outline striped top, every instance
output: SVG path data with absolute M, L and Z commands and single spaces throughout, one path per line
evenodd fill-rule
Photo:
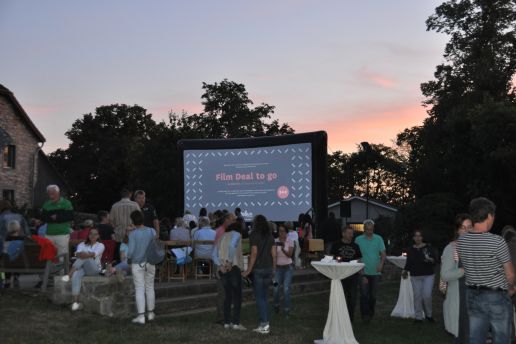
M 460 237 L 457 242 L 457 249 L 465 270 L 466 281 L 466 285 L 471 286 L 482 286 L 492 288 L 508 289 L 509 285 L 504 272 L 503 264 L 511 261 L 508 247 L 502 237 L 488 232 L 484 233 L 476 233 L 470 232 Z

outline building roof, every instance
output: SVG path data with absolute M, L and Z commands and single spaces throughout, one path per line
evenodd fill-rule
M 393 212 L 397 212 L 397 208 L 376 200 L 369 198 L 369 203 L 388 210 Z M 367 199 L 363 197 L 357 196 L 351 196 L 351 197 L 343 199 L 345 201 L 350 201 L 357 200 L 363 202 L 367 202 Z M 328 208 L 336 206 L 340 204 L 340 201 L 328 205 Z
M 4 86 L 0 84 L 0 95 L 4 95 L 8 97 L 11 101 L 16 109 L 18 114 L 26 124 L 40 142 L 45 142 L 46 140 L 42 133 L 39 131 L 28 115 L 17 100 L 13 93 L 9 89 Z

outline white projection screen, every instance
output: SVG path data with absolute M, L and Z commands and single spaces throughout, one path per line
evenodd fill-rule
M 251 221 L 257 214 L 263 214 L 271 221 L 295 221 L 300 214 L 314 208 L 317 201 L 314 192 L 322 192 L 326 195 L 326 186 L 314 185 L 320 183 L 321 174 L 314 169 L 314 162 L 318 164 L 321 157 L 321 147 L 327 145 L 314 144 L 314 138 L 326 138 L 325 134 L 313 133 L 262 138 L 217 140 L 183 140 L 179 142 L 183 184 L 183 198 L 184 210 L 189 210 L 196 215 L 203 206 L 208 212 L 223 208 L 232 211 L 239 206 L 245 221 Z

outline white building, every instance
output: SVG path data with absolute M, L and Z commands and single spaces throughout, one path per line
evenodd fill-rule
M 328 212 L 333 212 L 338 220 L 341 219 L 341 223 L 344 225 L 349 224 L 357 231 L 363 231 L 363 221 L 367 219 L 376 219 L 381 216 L 394 218 L 397 212 L 397 208 L 372 199 L 366 200 L 368 199 L 358 196 L 353 196 L 343 200 L 349 202 L 351 210 L 351 216 L 343 218 L 340 215 L 340 201 L 332 204 L 328 205 Z

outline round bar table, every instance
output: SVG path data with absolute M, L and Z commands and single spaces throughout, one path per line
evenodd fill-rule
M 354 274 L 363 269 L 364 263 L 342 263 L 332 262 L 326 263 L 319 261 L 311 261 L 312 266 L 325 276 L 331 279 L 331 289 L 329 303 L 329 310 L 327 319 L 323 334 L 323 339 L 313 341 L 317 344 L 358 344 L 354 336 L 350 320 L 343 290 L 341 280 Z
M 395 307 L 391 313 L 391 317 L 411 318 L 415 318 L 414 303 L 413 291 L 410 276 L 405 279 L 401 278 L 399 294 L 397 302 Z M 386 256 L 387 260 L 402 269 L 404 269 L 406 262 L 407 257 L 403 256 Z

